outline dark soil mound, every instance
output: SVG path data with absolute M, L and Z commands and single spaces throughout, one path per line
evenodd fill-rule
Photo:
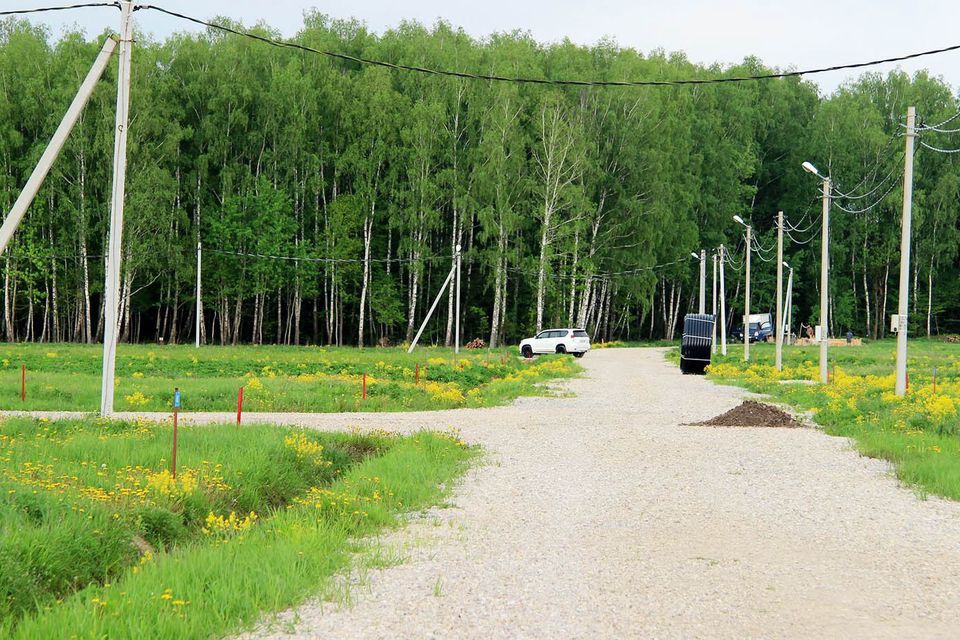
M 778 408 L 754 401 L 745 401 L 740 405 L 723 414 L 708 420 L 694 424 L 693 426 L 730 426 L 753 427 L 771 427 L 794 428 L 803 426 L 791 416 Z

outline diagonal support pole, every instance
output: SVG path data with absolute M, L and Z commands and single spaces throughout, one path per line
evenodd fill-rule
M 437 296 L 434 301 L 410 346 L 408 349 L 407 353 L 412 353 L 418 342 L 425 328 L 436 308 L 443 294 L 457 270 L 457 264 L 455 263 L 440 289 Z
M 105 42 L 100 52 L 41 157 L 7 217 L 0 228 L 0 255 L 5 250 L 23 218 L 36 196 L 43 182 L 61 151 L 69 135 L 87 103 L 97 83 L 101 77 L 118 42 L 110 36 Z

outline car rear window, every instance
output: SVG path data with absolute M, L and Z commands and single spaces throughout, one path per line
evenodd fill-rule
M 588 334 L 583 330 L 575 330 L 573 333 L 574 337 L 578 337 L 583 338 L 588 337 Z

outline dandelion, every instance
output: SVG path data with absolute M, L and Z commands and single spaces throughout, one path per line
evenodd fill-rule
M 145 396 L 141 391 L 137 391 L 132 394 L 124 396 L 124 400 L 129 404 L 135 406 L 143 406 L 149 404 L 152 400 L 152 398 Z

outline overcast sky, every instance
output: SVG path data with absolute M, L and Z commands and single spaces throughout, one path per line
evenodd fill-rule
M 430 24 L 441 18 L 479 38 L 498 31 L 527 30 L 541 42 L 555 42 L 567 37 L 576 43 L 590 45 L 607 36 L 624 46 L 647 52 L 659 48 L 669 51 L 683 51 L 694 61 L 705 63 L 735 63 L 752 54 L 760 57 L 768 66 L 810 68 L 896 56 L 960 43 L 960 0 L 916 0 L 909 2 L 886 0 L 656 0 L 473 0 L 467 3 L 453 0 L 279 0 L 151 0 L 151 4 L 203 18 L 224 14 L 248 24 L 263 21 L 291 36 L 301 27 L 303 10 L 314 7 L 335 18 L 357 17 L 378 33 L 407 18 Z M 56 35 L 69 26 L 78 26 L 92 35 L 118 23 L 117 9 L 103 8 L 44 14 L 29 18 L 49 25 Z M 899 64 L 910 73 L 923 67 L 947 80 L 955 90 L 960 86 L 960 50 Z M 175 31 L 194 30 L 194 26 L 154 12 L 142 11 L 137 14 L 138 27 L 161 38 Z M 834 72 L 807 77 L 828 93 L 851 76 L 849 72 Z M 0 0 L 0 8 L 27 8 L 66 4 L 65 0 Z M 897 65 L 885 65 L 874 68 L 886 72 Z

